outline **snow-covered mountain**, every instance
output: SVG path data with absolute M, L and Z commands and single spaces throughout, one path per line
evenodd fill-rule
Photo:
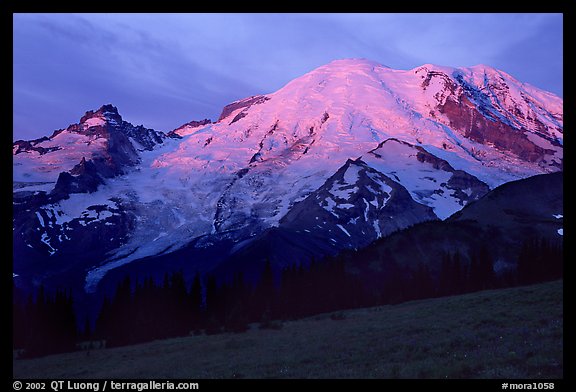
M 537 174 L 563 170 L 563 102 L 559 97 L 518 81 L 505 73 L 486 66 L 455 68 L 426 65 L 410 70 L 395 70 L 367 60 L 336 60 L 288 83 L 275 93 L 243 99 L 226 106 L 217 122 L 193 121 L 167 134 L 126 123 L 111 104 L 87 113 L 78 123 L 42 139 L 13 143 L 14 235 L 14 269 L 20 279 L 39 280 L 68 273 L 83 280 L 86 291 L 94 291 L 103 277 L 117 268 L 146 258 L 164 256 L 187 247 L 202 250 L 219 247 L 226 250 L 213 260 L 190 261 L 190 268 L 215 269 L 218 263 L 250 246 L 252 242 L 273 228 L 302 233 L 325 242 L 325 250 L 360 247 L 381 236 L 425 220 L 444 219 L 498 185 Z

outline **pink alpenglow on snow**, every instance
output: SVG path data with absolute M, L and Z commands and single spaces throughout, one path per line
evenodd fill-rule
M 127 240 L 107 253 L 107 260 L 86 273 L 86 290 L 91 291 L 108 271 L 143 257 L 177 250 L 196 238 L 208 235 L 225 235 L 240 242 L 280 223 L 281 219 L 299 203 L 321 187 L 346 163 L 349 170 L 320 202 L 325 211 L 350 210 L 354 205 L 349 199 L 358 197 L 365 214 L 371 213 L 370 200 L 359 194 L 360 190 L 392 189 L 389 183 L 381 182 L 380 173 L 405 188 L 415 202 L 430 208 L 437 217 L 443 220 L 492 188 L 509 181 L 563 169 L 563 99 L 519 81 L 504 72 L 483 65 L 467 68 L 442 67 L 428 64 L 409 70 L 396 70 L 365 59 L 345 59 L 331 62 L 291 81 L 278 91 L 237 101 L 227 106 L 215 124 L 207 120 L 191 122 L 167 135 L 126 124 L 109 109 L 97 111 L 79 123 L 42 140 L 14 143 L 14 187 L 20 191 L 51 191 L 62 171 L 71 171 L 83 158 L 111 160 L 118 169 L 91 193 L 79 193 L 45 207 L 63 222 L 82 215 L 99 199 L 104 205 L 120 203 L 139 216 Z M 334 226 L 347 239 L 355 219 Z M 50 240 L 50 252 L 58 253 L 57 241 Z M 378 238 L 384 226 L 376 223 L 373 231 Z M 374 208 L 381 209 L 382 200 L 373 198 Z M 116 150 L 121 145 L 120 159 Z

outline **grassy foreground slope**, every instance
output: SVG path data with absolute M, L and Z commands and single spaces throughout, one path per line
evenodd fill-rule
M 281 330 L 261 330 L 254 326 L 246 333 L 187 337 L 153 342 L 134 346 L 57 355 L 36 359 L 13 361 L 13 375 L 17 378 L 235 378 L 563 378 L 563 284 L 561 280 L 537 285 L 481 292 L 459 296 L 416 301 L 395 305 L 344 311 L 336 314 L 325 314 L 301 320 L 285 322 Z

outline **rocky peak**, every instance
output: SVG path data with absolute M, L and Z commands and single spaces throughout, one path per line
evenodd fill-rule
M 61 172 L 55 186 L 50 195 L 51 202 L 57 202 L 60 200 L 69 198 L 69 195 L 75 193 L 92 193 L 96 191 L 99 185 L 103 184 L 103 180 L 99 172 L 99 170 L 93 161 L 82 158 L 81 162 L 68 172 Z
M 324 237 L 324 243 L 345 248 L 355 248 L 364 246 L 376 239 L 401 229 L 420 222 L 437 219 L 432 209 L 414 201 L 405 187 L 373 168 L 360 159 L 353 160 L 348 159 L 344 165 L 319 188 L 293 207 L 280 221 L 280 227 L 302 232 L 316 232 L 317 236 Z M 323 228 L 320 233 L 315 229 L 319 226 Z
M 123 120 L 116 107 L 110 104 L 102 105 L 97 111 L 87 111 L 81 119 L 79 125 L 72 125 L 69 130 L 86 134 L 96 134 L 109 140 L 114 139 L 132 139 L 133 142 L 138 143 L 133 147 L 138 150 L 151 150 L 157 145 L 163 143 L 166 136 L 164 133 L 147 128 L 142 125 L 135 126 L 130 123 Z M 126 137 L 117 136 L 118 133 L 122 134 Z
M 80 123 L 85 123 L 91 119 L 98 118 L 103 120 L 109 122 L 120 124 L 122 124 L 123 120 L 116 107 L 110 104 L 105 104 L 95 111 L 87 111 L 84 116 L 80 119 Z

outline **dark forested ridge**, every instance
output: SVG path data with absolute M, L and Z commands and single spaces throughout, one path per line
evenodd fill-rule
M 546 239 L 526 240 L 518 257 L 517 269 L 496 274 L 493 269 L 494 261 L 487 246 L 469 254 L 456 253 L 444 255 L 439 271 L 433 273 L 426 264 L 418 264 L 413 268 L 403 268 L 394 264 L 386 265 L 386 278 L 377 285 L 367 284 L 354 268 L 354 257 L 364 257 L 364 253 L 357 252 L 312 262 L 308 265 L 294 265 L 285 269 L 279 274 L 274 274 L 270 263 L 266 263 L 257 285 L 250 284 L 238 273 L 231 282 L 220 282 L 213 276 L 196 275 L 192 282 L 186 282 L 182 272 L 166 274 L 163 280 L 157 281 L 150 277 L 133 283 L 128 276 L 118 285 L 115 295 L 105 299 L 93 329 L 90 322 L 82 323 L 75 320 L 71 296 L 61 291 L 50 297 L 42 287 L 36 295 L 25 299 L 19 298 L 15 290 L 14 319 L 14 348 L 27 357 L 74 350 L 76 342 L 83 340 L 106 341 L 108 346 L 122 346 L 159 339 L 194 334 L 240 333 L 246 331 L 251 323 L 258 323 L 259 328 L 282 329 L 282 320 L 297 319 L 316 314 L 346 309 L 398 303 L 410 300 L 453 295 L 489 289 L 515 286 L 562 278 L 562 242 L 553 243 Z
M 20 351 L 27 356 L 37 356 L 74 350 L 77 337 L 77 322 L 73 306 L 73 299 L 70 293 L 58 291 L 53 295 L 46 293 L 44 288 L 40 287 L 36 295 L 23 298 L 13 286 L 13 343 L 14 349 Z

